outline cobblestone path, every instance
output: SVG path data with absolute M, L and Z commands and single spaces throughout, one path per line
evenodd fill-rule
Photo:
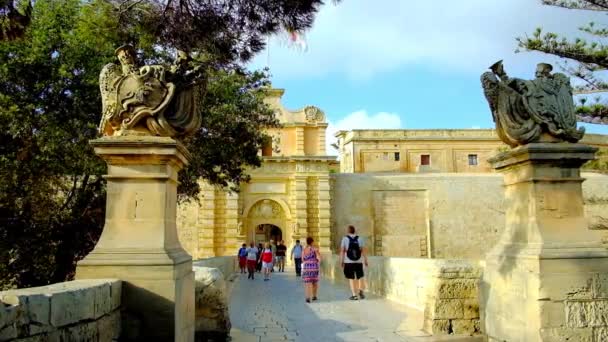
M 427 342 L 434 341 L 481 341 L 481 339 L 466 337 L 449 337 L 441 338 L 431 337 L 418 330 L 421 326 L 422 316 L 420 312 L 369 294 L 365 300 L 354 301 L 348 300 L 350 293 L 346 286 L 322 280 L 320 284 L 319 301 L 305 304 L 303 284 L 293 271 L 283 273 L 272 273 L 272 280 L 264 282 L 262 274 L 256 274 L 256 280 L 248 280 L 245 274 L 239 276 L 232 287 L 230 309 L 233 330 L 231 334 L 234 342 L 303 341 L 355 341 L 359 342 L 370 341 L 390 342 L 395 341 Z

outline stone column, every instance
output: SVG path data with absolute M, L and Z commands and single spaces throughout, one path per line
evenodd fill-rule
M 246 243 L 248 242 L 245 236 L 239 236 L 238 231 L 238 194 L 226 190 L 226 211 L 225 215 L 226 225 L 226 241 L 225 246 L 224 255 L 231 255 L 235 253 L 234 251 L 239 249 L 242 243 Z
M 191 257 L 182 248 L 177 237 L 176 224 L 177 177 L 179 172 L 187 163 L 190 155 L 183 145 L 170 138 L 146 136 L 119 136 L 101 138 L 91 142 L 96 154 L 105 160 L 108 165 L 106 219 L 102 235 L 94 250 L 84 259 L 77 264 L 76 279 L 107 278 L 117 278 L 124 281 L 122 290 L 123 318 L 128 326 L 139 325 L 135 332 L 125 328 L 123 335 L 124 339 L 194 341 L 194 280 Z
M 296 155 L 300 156 L 305 154 L 305 134 L 304 127 L 297 127 L 295 128 L 296 138 L 296 148 L 295 155 Z
M 299 225 L 299 235 L 305 240 L 308 235 L 307 208 L 307 176 L 295 176 L 293 183 L 294 188 L 292 192 L 293 200 L 293 206 L 294 210 L 292 214 L 292 220 Z
M 482 285 L 482 297 L 480 301 L 484 331 L 491 341 L 605 341 L 608 335 L 608 250 L 602 247 L 600 233 L 588 229 L 584 212 L 580 172 L 579 168 L 585 162 L 594 158 L 595 148 L 580 144 L 556 143 L 537 143 L 522 146 L 501 154 L 490 160 L 496 170 L 503 173 L 505 186 L 506 227 L 499 243 L 487 256 Z
M 318 177 L 318 207 L 319 229 L 319 241 L 318 245 L 320 248 L 321 252 L 327 255 L 331 254 L 331 230 L 330 232 L 331 225 L 330 221 L 331 217 L 330 208 L 330 180 L 329 175 L 323 175 Z
M 310 175 L 307 179 L 306 191 L 307 225 L 307 235 L 313 238 L 315 242 L 315 245 L 319 246 L 319 226 L 318 193 L 318 179 Z
M 327 154 L 326 147 L 326 132 L 327 124 L 323 124 L 318 126 L 318 151 L 317 155 L 324 156 Z M 334 137 L 330 137 L 331 140 Z
M 203 182 L 201 185 L 201 205 L 199 217 L 200 217 L 200 229 L 198 233 L 199 243 L 199 251 L 198 258 L 207 258 L 216 256 L 215 251 L 215 231 L 214 227 L 215 223 L 215 188 L 207 182 Z

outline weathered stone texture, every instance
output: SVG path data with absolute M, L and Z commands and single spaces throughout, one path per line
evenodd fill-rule
M 588 301 L 566 301 L 566 306 L 567 326 L 575 328 L 594 327 L 608 327 L 608 300 L 590 300 Z
M 428 317 L 432 319 L 459 319 L 463 318 L 463 301 L 458 299 L 440 299 L 431 301 L 430 302 L 429 314 Z
M 333 179 L 331 212 L 332 226 L 332 248 L 336 251 L 342 237 L 344 228 L 350 224 L 356 225 L 358 234 L 368 241 L 371 254 L 401 257 L 411 257 L 415 253 L 420 253 L 420 247 L 414 248 L 413 241 L 405 240 L 401 244 L 402 254 L 395 245 L 389 247 L 391 255 L 387 255 L 382 245 L 386 245 L 385 240 L 391 236 L 402 236 L 409 232 L 423 232 L 429 247 L 428 256 L 435 258 L 481 260 L 497 242 L 505 227 L 505 212 L 506 208 L 501 176 L 496 174 L 462 174 L 444 173 L 422 174 L 379 174 L 333 174 Z M 583 190 L 585 216 L 589 221 L 589 226 L 596 226 L 600 222 L 608 219 L 608 176 L 592 173 L 582 173 L 585 180 L 582 186 Z M 420 207 L 415 201 L 416 214 L 409 210 L 384 210 L 374 195 L 381 192 L 410 193 L 425 193 L 425 199 Z M 384 222 L 403 222 L 403 225 L 389 225 L 388 229 L 377 224 Z M 391 243 L 398 245 L 399 240 L 392 239 Z M 419 220 L 418 216 L 429 219 Z M 419 235 L 418 244 L 423 239 Z M 608 229 L 605 235 L 608 242 Z
M 593 331 L 593 339 L 598 342 L 601 341 L 608 341 L 608 328 L 604 327 L 602 328 L 594 328 Z
M 230 316 L 228 310 L 229 306 L 226 292 L 227 290 L 223 274 L 219 269 L 199 266 L 193 266 L 195 277 L 195 333 L 199 339 L 205 336 L 228 336 L 231 328 Z
M 41 287 L 4 291 L 0 292 L 0 341 L 6 341 L 106 341 L 111 341 L 118 338 L 120 333 L 121 280 L 80 280 L 55 284 Z
M 542 341 L 555 342 L 571 341 L 584 342 L 600 342 L 603 340 L 597 340 L 593 339 L 593 334 L 592 329 L 588 328 L 579 329 L 559 328 L 551 328 L 547 329 L 541 329 L 540 334 Z

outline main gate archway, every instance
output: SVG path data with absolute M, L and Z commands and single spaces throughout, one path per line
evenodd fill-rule
M 290 245 L 292 237 L 292 232 L 290 228 L 292 225 L 289 209 L 286 204 L 276 200 L 270 199 L 263 199 L 254 203 L 249 209 L 244 212 L 243 219 L 243 225 L 245 229 L 245 234 L 247 241 L 261 242 L 260 239 L 270 238 L 273 233 L 277 236 L 276 230 L 280 231 L 280 235 L 285 242 Z

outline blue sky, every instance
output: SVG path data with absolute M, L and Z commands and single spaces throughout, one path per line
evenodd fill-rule
M 530 33 L 537 27 L 569 36 L 580 36 L 576 29 L 590 21 L 606 24 L 608 17 L 602 14 L 560 9 L 540 5 L 540 0 L 468 0 L 463 2 L 439 0 L 411 1 L 389 0 L 344 0 L 338 5 L 329 4 L 322 8 L 312 29 L 306 33 L 307 51 L 302 51 L 286 45 L 286 35 L 279 35 L 270 39 L 269 50 L 262 53 L 251 63 L 251 68 L 270 67 L 274 87 L 287 89 L 282 101 L 287 108 L 295 109 L 314 104 L 324 110 L 330 123 L 328 135 L 340 129 L 370 128 L 493 128 L 493 122 L 479 83 L 479 76 L 495 61 L 503 59 L 507 73 L 512 77 L 532 78 L 536 63 L 547 62 L 557 65 L 557 59 L 537 53 L 515 53 L 516 45 L 515 37 Z M 586 125 L 587 132 L 608 134 L 608 126 Z

